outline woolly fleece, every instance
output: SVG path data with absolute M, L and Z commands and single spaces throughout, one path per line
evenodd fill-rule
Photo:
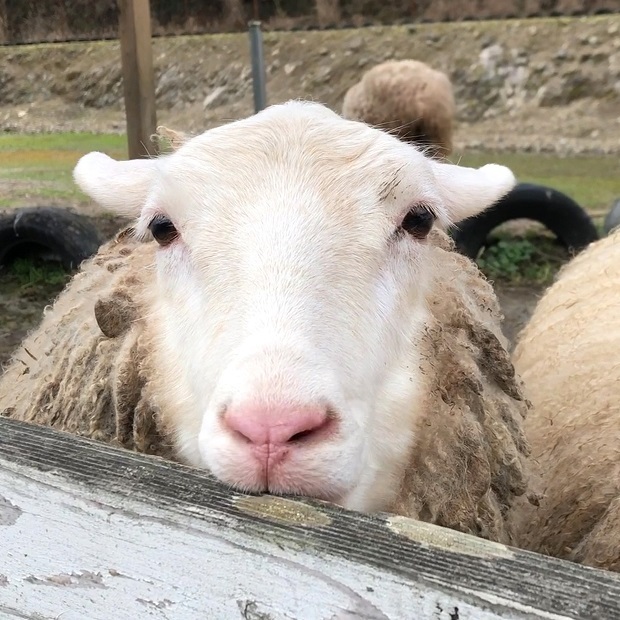
M 446 74 L 416 60 L 386 61 L 368 70 L 359 81 L 348 90 L 343 100 L 342 115 L 346 118 L 358 120 L 388 131 L 402 140 L 413 143 L 437 157 L 448 156 L 452 151 L 453 124 L 456 111 L 452 85 Z
M 532 456 L 540 468 L 544 495 L 539 508 L 525 505 L 518 516 L 519 544 L 525 548 L 601 568 L 620 572 L 620 312 L 620 229 L 607 237 L 589 246 L 562 269 L 556 281 L 539 302 L 530 320 L 519 337 L 513 360 L 526 386 L 526 394 L 534 406 L 524 426 L 532 446 Z

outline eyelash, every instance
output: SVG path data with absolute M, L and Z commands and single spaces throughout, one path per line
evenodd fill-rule
M 416 239 L 421 240 L 426 238 L 432 229 L 436 219 L 436 217 L 431 208 L 423 204 L 418 204 L 411 208 L 404 218 L 397 230 L 397 233 L 401 231 L 411 236 Z
M 156 215 L 151 221 L 148 226 L 148 228 L 151 233 L 160 246 L 165 247 L 169 245 L 178 238 L 179 234 L 176 228 L 169 218 L 163 215 Z

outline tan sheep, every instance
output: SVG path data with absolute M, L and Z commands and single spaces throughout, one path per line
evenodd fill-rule
M 519 336 L 513 359 L 526 387 L 526 395 L 533 405 L 525 426 L 532 448 L 532 456 L 540 468 L 544 497 L 537 509 L 527 505 L 519 515 L 519 543 L 525 548 L 609 570 L 620 572 L 620 230 L 590 246 L 561 270 L 557 280 L 540 300 L 531 319 Z
M 386 61 L 375 66 L 365 73 L 360 81 L 348 90 L 343 100 L 342 113 L 344 117 L 361 121 L 391 132 L 399 138 L 428 149 L 429 154 L 440 157 L 447 157 L 452 151 L 453 124 L 456 111 L 452 85 L 446 74 L 416 60 Z
M 109 207 L 137 209 L 136 235 L 150 233 L 157 241 L 139 242 L 130 228 L 102 247 L 65 289 L 38 328 L 20 346 L 0 382 L 0 413 L 14 418 L 45 425 L 208 469 L 220 480 L 240 490 L 307 495 L 363 511 L 386 510 L 503 542 L 513 542 L 511 524 L 505 517 L 515 498 L 528 496 L 527 445 L 521 426 L 527 408 L 500 329 L 500 309 L 493 290 L 472 261 L 456 252 L 446 234 L 432 225 L 445 208 L 456 221 L 491 204 L 515 182 L 511 174 L 499 165 L 468 169 L 433 161 L 392 136 L 357 122 L 346 121 L 322 106 L 297 102 L 270 108 L 253 117 L 206 132 L 156 160 L 115 162 L 100 154 L 86 156 L 75 172 L 82 187 Z

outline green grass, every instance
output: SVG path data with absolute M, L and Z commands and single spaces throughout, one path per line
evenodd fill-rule
M 0 152 L 21 152 L 35 150 L 58 151 L 77 151 L 85 153 L 91 150 L 99 150 L 109 153 L 113 151 L 127 157 L 126 135 L 113 134 L 73 133 L 65 132 L 64 133 L 42 134 L 6 134 L 0 135 Z
M 492 282 L 515 285 L 526 284 L 546 285 L 552 282 L 554 276 L 562 265 L 570 258 L 568 252 L 557 242 L 552 237 L 531 235 L 517 236 L 511 236 L 503 234 L 498 234 L 490 245 L 486 247 L 476 262 L 481 270 Z
M 46 261 L 32 257 L 15 258 L 6 268 L 5 272 L 3 268 L 3 279 L 21 289 L 26 289 L 43 285 L 48 285 L 54 287 L 62 287 L 70 279 L 70 274 L 66 272 L 60 264 L 52 261 Z
M 491 162 L 506 165 L 514 172 L 519 182 L 526 182 L 549 186 L 568 195 L 589 212 L 598 216 L 603 211 L 609 210 L 614 200 L 620 197 L 620 167 L 617 156 L 583 156 L 559 157 L 546 154 L 516 153 L 471 152 L 454 161 L 466 166 L 477 167 Z
M 457 160 L 461 165 L 476 167 L 492 162 L 508 166 L 515 174 L 519 182 L 528 182 L 549 186 L 568 195 L 589 212 L 601 233 L 604 218 L 615 200 L 620 197 L 620 179 L 618 158 L 613 156 L 575 156 L 562 158 L 546 154 L 473 152 Z M 570 257 L 564 249 L 550 237 L 532 232 L 515 236 L 496 230 L 493 241 L 477 259 L 477 263 L 491 281 L 512 284 L 549 284 L 558 270 Z
M 126 136 L 110 134 L 68 133 L 58 134 L 8 134 L 0 135 L 0 207 L 17 207 L 47 203 L 60 204 L 76 204 L 89 202 L 87 198 L 75 185 L 72 178 L 72 170 L 81 156 L 93 150 L 101 151 L 117 159 L 127 159 Z

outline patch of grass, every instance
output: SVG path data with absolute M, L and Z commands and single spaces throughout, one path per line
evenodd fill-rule
M 73 205 L 91 202 L 74 183 L 72 176 L 72 170 L 81 156 L 91 151 L 101 151 L 117 159 L 127 159 L 126 135 L 78 133 L 59 133 L 57 134 L 0 134 L 0 208 L 10 208 L 44 203 Z
M 491 281 L 507 284 L 531 284 L 546 285 L 550 283 L 561 266 L 570 259 L 569 253 L 552 237 L 539 235 L 516 236 L 502 235 L 491 239 L 489 244 L 478 258 L 477 263 L 481 270 Z
M 617 158 L 610 156 L 574 156 L 562 158 L 545 154 L 517 153 L 497 153 L 489 152 L 470 152 L 457 161 L 462 165 L 476 167 L 492 162 L 508 166 L 515 174 L 519 182 L 527 182 L 548 186 L 563 192 L 574 200 L 591 215 L 601 235 L 604 218 L 614 202 L 620 195 L 620 178 Z M 488 245 L 477 261 L 482 270 L 492 281 L 510 284 L 549 284 L 561 266 L 571 258 L 567 251 L 550 236 L 531 231 L 522 235 L 495 230 Z
M 58 133 L 47 133 L 27 134 L 9 133 L 0 135 L 0 153 L 8 151 L 16 152 L 23 151 L 78 151 L 85 153 L 91 150 L 100 150 L 112 155 L 111 151 L 121 152 L 121 157 L 127 157 L 127 137 L 123 134 L 99 134 L 80 132 L 62 132 Z
M 17 258 L 8 265 L 3 275 L 15 285 L 23 289 L 45 285 L 52 287 L 62 287 L 68 282 L 70 275 L 60 264 L 52 261 L 46 261 L 41 259 L 21 257 L 23 258 Z
M 514 172 L 519 182 L 535 183 L 551 187 L 566 194 L 599 219 L 610 209 L 614 200 L 620 197 L 620 176 L 618 172 L 618 158 L 614 156 L 584 156 L 559 157 L 546 154 L 518 153 L 496 153 L 489 151 L 468 153 L 456 161 L 465 166 L 477 167 L 491 162 L 506 165 Z
M 51 134 L 0 134 L 0 207 L 16 207 L 48 200 L 56 203 L 81 204 L 90 202 L 75 185 L 72 178 L 72 170 L 80 157 L 90 151 L 101 151 L 117 159 L 127 159 L 127 135 L 64 132 Z M 521 153 L 497 153 L 490 151 L 469 152 L 453 159 L 466 166 L 480 166 L 490 162 L 497 162 L 508 166 L 514 171 L 519 181 L 537 183 L 550 186 L 567 194 L 589 211 L 595 213 L 599 221 L 616 198 L 620 197 L 620 178 L 617 158 L 600 156 L 575 156 L 562 158 L 545 154 Z

